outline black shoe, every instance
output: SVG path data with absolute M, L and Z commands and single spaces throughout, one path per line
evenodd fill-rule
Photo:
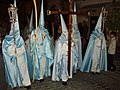
M 65 82 L 62 81 L 62 84 L 66 86 L 67 86 L 67 81 Z
M 38 80 L 41 82 L 45 80 L 43 79 Z
M 76 75 L 76 73 L 72 74 L 75 75 Z
M 100 75 L 100 72 L 96 72 L 97 75 Z
M 111 71 L 115 71 L 116 69 L 116 65 L 112 64 L 110 66 L 109 64 L 108 70 Z
M 91 72 L 93 76 L 94 75 L 97 74 L 95 72 Z
M 27 86 L 24 88 L 31 89 L 31 86 Z
M 17 87 L 14 87 L 13 90 L 17 89 Z

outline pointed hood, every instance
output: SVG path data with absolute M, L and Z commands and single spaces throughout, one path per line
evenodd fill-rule
M 15 27 L 14 28 L 18 35 L 19 34 L 20 36 L 19 25 L 18 14 L 16 14 L 16 18 Z M 16 0 L 14 0 L 14 6 L 17 7 L 16 2 Z
M 33 9 L 31 15 L 30 19 L 29 28 L 29 32 L 31 32 L 32 31 L 34 27 L 33 26 Z
M 16 2 L 16 0 L 14 0 L 14 6 L 17 7 Z
M 99 18 L 95 27 L 95 32 L 101 33 L 102 25 L 102 13 L 101 11 Z
M 92 33 L 92 34 L 95 38 L 101 35 L 102 33 L 101 28 L 102 30 L 102 12 L 101 12 L 98 20 L 94 30 Z
M 62 29 L 62 33 L 60 37 L 62 39 L 66 39 L 64 40 L 68 39 L 68 31 L 64 20 L 62 14 L 60 14 L 61 25 Z
M 77 20 L 77 15 L 75 13 L 73 16 L 73 21 L 75 23 L 73 23 L 76 31 L 76 28 L 78 32 Z M 76 12 L 76 2 L 74 2 L 74 12 Z
M 62 29 L 62 33 L 64 33 L 68 32 L 65 22 L 63 18 L 62 14 L 60 14 L 61 24 Z
M 94 55 L 96 55 L 95 53 L 97 52 L 98 56 L 97 56 L 97 60 L 99 60 L 99 62 L 98 62 L 100 65 L 99 64 L 100 68 L 99 66 L 100 70 L 108 71 L 107 70 L 107 56 L 106 47 L 106 43 L 104 35 L 105 34 L 101 32 L 102 26 L 102 13 L 101 11 L 99 18 L 95 27 L 95 29 L 92 33 L 90 37 L 88 45 L 85 53 L 81 69 L 82 72 L 90 72 L 91 70 L 92 63 L 91 62 L 93 61 Z M 101 48 L 102 50 L 101 52 L 98 48 Z M 101 53 L 102 57 L 101 59 L 100 55 Z M 96 48 L 97 46 L 97 50 Z
M 10 34 L 12 35 L 16 34 L 14 35 L 16 36 L 20 35 L 19 27 L 18 14 L 16 14 L 16 20 L 13 27 L 13 24 L 11 22 L 11 27 Z M 17 7 L 16 4 L 16 0 L 14 0 L 14 6 Z M 14 29 L 14 33 L 13 31 Z
M 79 38 L 80 37 L 80 33 L 78 28 L 77 19 L 77 15 L 75 14 L 71 16 L 73 17 L 73 23 L 72 24 L 73 26 L 72 31 L 73 29 L 72 33 L 73 37 L 72 35 L 73 39 Z M 74 2 L 74 12 L 76 12 L 76 2 Z
M 43 28 L 45 23 L 44 20 L 44 13 L 43 4 L 43 0 L 42 0 L 41 7 L 40 15 L 39 20 L 39 26 L 43 26 Z

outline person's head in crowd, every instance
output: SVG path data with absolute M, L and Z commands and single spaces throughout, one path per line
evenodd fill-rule
M 111 37 L 116 37 L 116 31 L 115 33 L 114 31 L 110 33 L 110 37 L 113 38 Z
M 84 27 L 85 25 L 86 27 L 87 23 L 84 19 L 83 24 Z

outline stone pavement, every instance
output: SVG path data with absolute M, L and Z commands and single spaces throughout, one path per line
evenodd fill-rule
M 66 86 L 62 85 L 62 83 L 60 82 L 54 82 L 50 80 L 50 77 L 45 80 L 42 82 L 36 81 L 32 84 L 31 89 L 32 90 L 120 90 L 120 71 L 111 72 L 109 71 L 107 72 L 103 72 L 99 75 L 93 75 L 89 73 L 86 73 L 78 72 L 73 78 L 68 81 L 68 85 Z M 28 90 L 25 88 L 17 88 L 19 89 L 14 89 L 17 90 Z M 13 90 L 9 88 L 8 88 L 7 90 Z
M 116 66 L 117 64 L 117 70 L 113 72 L 110 71 L 106 72 L 101 72 L 101 74 L 99 75 L 93 75 L 90 73 L 83 73 L 79 71 L 77 73 L 73 78 L 68 81 L 68 85 L 66 86 L 62 85 L 62 82 L 55 82 L 51 81 L 51 77 L 46 78 L 43 82 L 35 81 L 31 86 L 31 90 L 120 90 L 120 65 L 119 67 L 120 63 L 120 59 L 118 58 L 117 57 L 114 63 L 115 63 Z M 0 59 L 0 90 L 13 90 L 8 86 L 7 85 L 5 81 L 4 68 L 2 59 Z M 25 88 L 21 88 L 23 87 L 15 89 L 16 90 L 28 90 Z
M 0 90 L 7 90 L 7 85 L 5 79 L 4 67 L 4 63 L 1 55 L 0 53 Z

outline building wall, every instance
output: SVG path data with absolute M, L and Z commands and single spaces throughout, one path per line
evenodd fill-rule
M 94 4 L 104 3 L 111 2 L 114 0 L 86 0 L 80 1 L 78 0 L 78 3 L 81 3 L 81 7 L 84 6 Z M 119 1 L 120 1 L 120 0 L 115 0 L 116 2 Z
M 49 10 L 54 4 L 56 8 L 58 10 L 59 10 L 60 4 L 60 0 L 46 0 L 48 1 L 47 4 L 48 2 L 47 7 Z

